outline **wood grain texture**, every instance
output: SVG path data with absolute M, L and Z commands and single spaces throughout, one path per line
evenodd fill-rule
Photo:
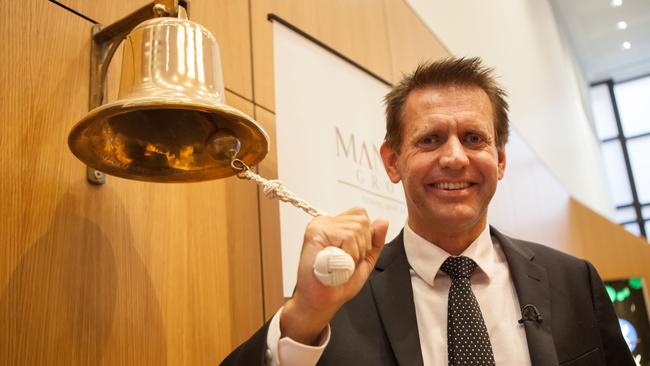
M 259 193 L 260 225 L 263 269 L 264 299 L 265 318 L 269 319 L 284 304 L 283 288 L 280 224 L 279 201 L 267 199 L 261 191 Z M 277 148 L 274 144 L 276 133 L 275 115 L 256 105 L 255 116 L 257 120 L 268 133 L 271 143 L 270 152 L 258 167 L 258 173 L 268 179 L 278 179 L 277 160 Z
M 138 9 L 148 3 L 152 3 L 154 0 L 55 0 L 55 2 L 75 11 L 80 14 L 100 24 L 108 25 L 116 21 Z
M 219 44 L 224 81 L 226 87 L 235 93 L 251 101 L 253 100 L 252 87 L 252 71 L 251 44 L 248 0 L 192 0 L 190 19 L 206 27 L 215 37 Z M 104 25 L 108 25 L 114 22 L 154 0 L 58 0 L 58 2 Z M 116 58 L 119 62 L 122 58 Z
M 262 287 L 260 225 L 257 186 L 252 182 L 233 177 L 225 179 L 228 194 L 226 204 L 229 252 L 228 257 L 230 269 L 231 339 L 234 347 L 250 337 L 262 324 L 264 320 L 264 304 Z M 251 116 L 255 116 L 255 109 L 252 103 L 227 91 L 227 98 L 228 104 Z
M 252 60 L 249 9 L 248 0 L 191 0 L 191 19 L 209 29 L 213 34 L 219 44 L 225 87 L 249 101 L 253 101 Z
M 438 59 L 452 55 L 442 42 L 438 39 L 404 0 L 383 0 L 385 9 L 386 23 L 391 65 L 391 76 L 388 80 L 394 84 L 401 79 L 403 74 L 412 72 L 418 64 L 424 61 Z
M 528 145 L 520 137 L 514 136 L 506 147 L 507 165 L 505 177 L 499 185 L 497 194 L 490 204 L 490 222 L 506 234 L 524 239 L 538 242 L 575 256 L 591 261 L 604 279 L 617 279 L 631 277 L 644 277 L 650 280 L 650 246 L 646 241 L 627 232 L 620 226 L 595 212 L 570 196 L 568 192 L 548 170 Z
M 382 1 L 368 0 L 316 0 L 312 1 L 290 0 L 251 0 L 251 13 L 253 44 L 253 59 L 255 102 L 271 111 L 275 111 L 273 72 L 273 43 L 272 24 L 267 19 L 268 13 L 277 15 L 313 37 L 387 80 L 391 77 L 390 53 L 386 39 L 386 25 Z
M 650 281 L 650 246 L 647 241 L 628 232 L 624 228 L 602 216 L 575 199 L 571 198 L 569 206 L 572 228 L 576 230 L 572 233 L 574 241 L 581 244 L 582 257 L 591 261 L 604 279 L 622 279 L 630 277 L 644 277 L 646 281 Z
M 12 51 L 0 54 L 0 79 L 3 104 L 0 115 L 5 124 L 0 139 L 0 168 L 4 172 L 0 184 L 0 236 L 4 242 L 0 249 L 0 365 L 214 365 L 263 321 L 262 309 L 256 189 L 234 178 L 194 184 L 154 184 L 109 177 L 107 184 L 98 188 L 85 182 L 85 166 L 72 155 L 67 146 L 67 135 L 74 123 L 87 113 L 90 22 L 52 3 L 38 0 L 7 3 L 7 17 L 19 21 L 0 24 L 0 35 Z M 227 100 L 247 113 L 253 113 L 252 104 L 230 93 Z

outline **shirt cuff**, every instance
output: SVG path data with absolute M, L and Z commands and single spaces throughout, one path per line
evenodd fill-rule
M 316 346 L 306 345 L 295 341 L 288 337 L 280 338 L 281 334 L 280 327 L 280 315 L 283 309 L 282 307 L 276 313 L 270 322 L 267 334 L 266 366 L 312 366 L 316 365 L 329 341 L 331 334 L 331 330 L 329 324 L 321 335 Z

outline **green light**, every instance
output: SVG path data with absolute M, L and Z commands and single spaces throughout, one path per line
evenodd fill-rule
M 619 290 L 616 294 L 616 300 L 621 302 L 623 301 L 630 296 L 631 293 L 629 288 L 627 286 L 620 291 Z
M 616 298 L 616 292 L 614 288 L 608 285 L 605 285 L 605 288 L 607 293 L 609 297 L 611 302 L 614 303 Z
M 643 280 L 644 279 L 636 277 L 638 278 L 630 278 L 628 281 L 629 284 L 632 289 L 639 290 L 643 287 Z

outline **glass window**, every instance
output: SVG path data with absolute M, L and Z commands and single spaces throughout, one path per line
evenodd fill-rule
M 643 219 L 650 219 L 650 206 L 644 206 L 646 207 L 642 207 L 642 213 Z M 646 233 L 650 234 L 650 232 L 646 231 Z
M 631 136 L 640 134 L 650 132 L 650 104 L 647 99 L 650 94 L 650 77 L 643 78 L 614 85 L 615 94 L 624 134 L 626 136 Z
M 632 223 L 624 225 L 624 227 L 626 230 L 634 235 L 638 236 L 642 236 L 640 234 L 640 228 L 638 224 L 636 223 Z
M 618 129 L 616 123 L 612 102 L 610 97 L 608 85 L 606 84 L 601 84 L 591 88 L 590 92 L 593 115 L 598 137 L 601 140 L 618 136 Z
M 617 223 L 621 223 L 635 221 L 636 219 L 636 212 L 634 208 L 635 207 L 627 207 L 625 208 L 617 209 L 616 212 L 615 218 Z
M 650 136 L 647 136 L 628 140 L 627 144 L 630 161 L 632 167 L 632 171 L 639 199 L 641 204 L 650 203 Z
M 609 184 L 610 190 L 615 206 L 620 206 L 632 203 L 632 196 L 624 158 L 620 144 L 618 140 L 608 142 L 601 144 L 601 147 L 604 159 L 605 169 Z
M 650 221 L 645 221 L 645 228 L 646 236 L 650 235 Z

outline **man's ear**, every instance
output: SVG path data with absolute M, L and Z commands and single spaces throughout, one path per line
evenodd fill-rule
M 502 146 L 497 148 L 498 168 L 498 179 L 500 180 L 504 177 L 505 173 L 506 163 L 506 153 L 505 146 Z
M 385 169 L 392 183 L 399 183 L 401 179 L 400 171 L 397 165 L 398 161 L 398 153 L 394 151 L 392 147 L 385 140 L 380 147 L 380 152 Z

